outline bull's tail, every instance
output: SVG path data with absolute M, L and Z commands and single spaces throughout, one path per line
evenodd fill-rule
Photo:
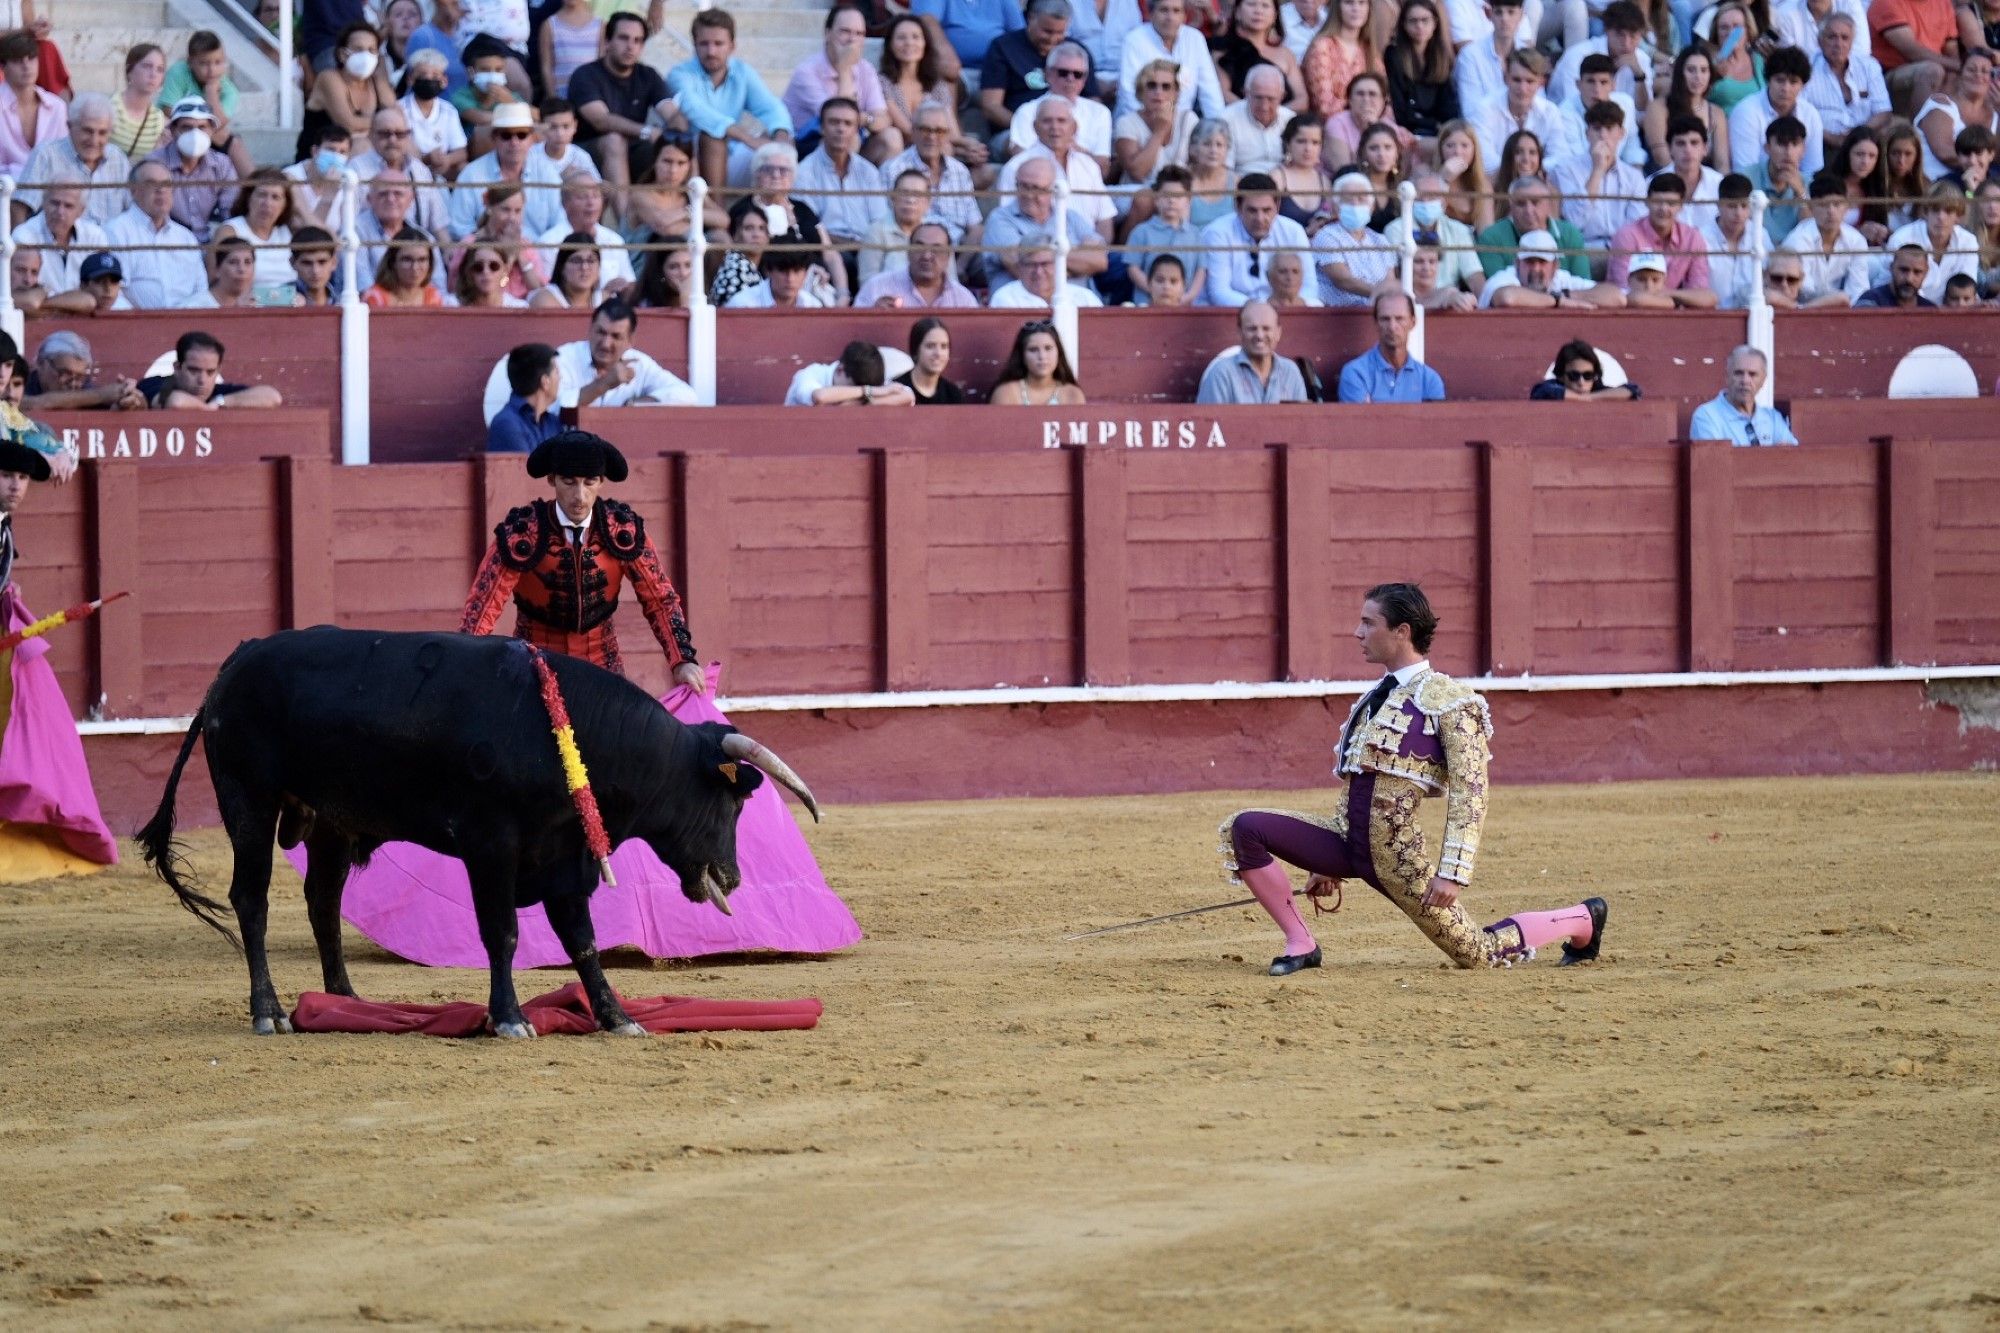
M 205 706 L 195 713 L 182 746 L 169 775 L 160 805 L 152 819 L 136 833 L 145 860 L 169 887 L 188 911 L 223 935 L 241 954 L 242 946 L 236 934 L 221 918 L 229 908 L 205 895 L 189 883 L 193 877 L 181 845 L 174 838 L 175 808 L 178 784 L 204 723 Z

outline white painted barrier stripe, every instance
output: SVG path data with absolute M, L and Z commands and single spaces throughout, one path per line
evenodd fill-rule
M 1221 682 L 1157 685 L 1037 687 L 718 698 L 717 706 L 729 713 L 857 710 L 1093 703 L 1211 702 L 1358 696 L 1373 686 L 1377 678 L 1348 681 L 1265 682 Z M 1689 687 L 1910 682 L 1950 679 L 2000 679 L 2000 664 L 1982 665 L 1765 671 L 1490 677 L 1461 678 L 1465 684 L 1486 693 L 1595 691 Z M 186 731 L 192 716 L 79 722 L 79 734 L 86 736 L 179 734 Z

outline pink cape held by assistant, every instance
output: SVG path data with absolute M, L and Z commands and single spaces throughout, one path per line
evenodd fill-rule
M 90 870 L 117 862 L 116 843 L 101 817 L 76 724 L 48 661 L 49 641 L 32 637 L 0 655 L 0 670 L 8 673 L 0 685 L 0 878 L 23 879 Z M 9 633 L 35 622 L 14 584 L 0 593 L 0 632 Z
M 614 850 L 611 861 L 617 885 L 600 885 L 590 900 L 598 948 L 634 947 L 657 959 L 755 951 L 822 954 L 856 943 L 863 935 L 849 909 L 827 885 L 777 785 L 765 781 L 746 803 L 738 823 L 737 840 L 742 883 L 729 899 L 733 916 L 684 898 L 677 876 L 641 841 L 631 840 Z M 382 947 L 403 958 L 431 966 L 486 967 L 488 959 L 478 933 L 468 879 L 461 861 L 400 841 L 382 846 L 366 867 L 354 870 L 343 897 L 343 917 Z M 521 909 L 517 967 L 566 966 L 570 962 L 539 905 Z M 709 667 L 710 696 L 678 686 L 661 701 L 682 722 L 729 721 L 711 702 L 719 672 Z M 305 868 L 303 847 L 289 853 L 295 867 Z

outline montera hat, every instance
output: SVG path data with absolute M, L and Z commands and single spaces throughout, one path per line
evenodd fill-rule
M 629 470 L 622 453 L 608 441 L 590 432 L 571 428 L 543 442 L 530 454 L 526 467 L 529 477 L 540 478 L 550 476 L 573 477 L 601 477 L 611 482 L 622 482 L 627 478 Z
M 45 482 L 51 478 L 51 465 L 46 455 L 17 440 L 0 438 L 0 471 L 24 474 L 36 482 Z

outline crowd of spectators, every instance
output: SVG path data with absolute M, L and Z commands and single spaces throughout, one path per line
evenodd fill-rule
M 289 164 L 254 161 L 223 40 L 195 31 L 177 62 L 151 43 L 127 51 L 123 89 L 75 90 L 44 24 L 0 35 L 0 170 L 19 181 L 9 221 L 36 274 L 16 299 L 61 311 L 338 303 L 344 174 L 366 182 L 356 213 L 358 295 L 374 307 L 685 306 L 697 290 L 728 307 L 1049 308 L 1060 289 L 1077 304 L 1366 307 L 1393 280 L 1404 247 L 1416 247 L 1414 302 L 1436 314 L 1494 308 L 1742 309 L 1754 296 L 1750 197 L 1761 190 L 1775 306 L 1978 306 L 2000 296 L 2000 94 L 1992 52 L 2000 20 L 1945 0 L 1312 0 L 914 0 L 907 13 L 841 0 L 826 11 L 820 48 L 775 89 L 744 58 L 726 8 L 692 15 L 685 60 L 649 62 L 665 4 L 306 0 L 296 25 L 305 117 Z M 688 247 L 705 236 L 707 268 L 697 273 Z M 694 176 L 712 191 L 695 216 Z

